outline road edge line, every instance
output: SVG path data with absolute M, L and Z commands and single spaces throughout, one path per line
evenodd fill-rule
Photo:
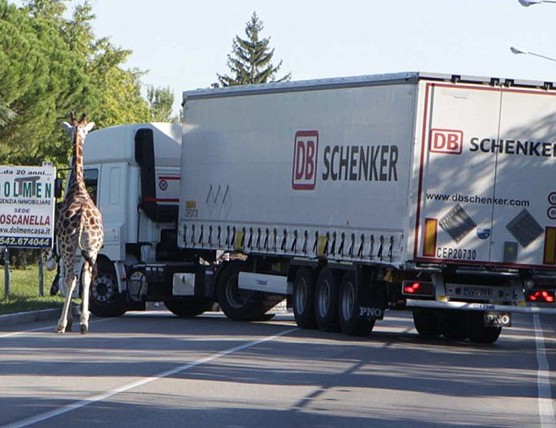
M 556 421 L 554 413 L 550 380 L 550 369 L 546 355 L 544 341 L 544 337 L 539 314 L 534 314 L 533 317 L 535 334 L 536 354 L 538 367 L 537 374 L 538 403 L 540 420 L 542 428 L 552 428 L 556 427 Z

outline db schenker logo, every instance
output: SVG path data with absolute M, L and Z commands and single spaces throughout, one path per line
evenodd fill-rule
M 430 140 L 429 151 L 434 153 L 455 154 L 461 154 L 463 149 L 463 132 L 460 130 L 436 129 L 431 129 L 430 134 Z
M 318 144 L 319 136 L 318 131 L 312 130 L 310 131 L 297 131 L 295 135 L 294 146 L 294 152 L 292 172 L 292 188 L 295 190 L 314 190 L 316 185 L 317 167 Z

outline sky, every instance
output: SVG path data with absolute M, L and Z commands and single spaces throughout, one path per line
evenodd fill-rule
M 514 55 L 509 48 L 515 46 L 540 55 L 556 58 L 556 4 L 546 3 L 523 8 L 516 0 L 345 0 L 332 2 L 328 0 L 208 0 L 201 1 L 167 0 L 89 0 L 96 17 L 93 27 L 96 37 L 109 37 L 114 45 L 134 51 L 126 65 L 148 71 L 142 82 L 157 87 L 169 87 L 175 98 L 175 113 L 179 108 L 183 91 L 207 87 L 218 81 L 217 73 L 228 74 L 227 57 L 232 51 L 232 43 L 235 36 L 245 37 L 245 25 L 255 11 L 264 24 L 261 36 L 270 37 L 276 65 L 282 59 L 281 75 L 291 72 L 293 80 L 302 80 L 396 72 L 417 71 L 545 81 L 556 81 L 556 62 L 530 55 Z

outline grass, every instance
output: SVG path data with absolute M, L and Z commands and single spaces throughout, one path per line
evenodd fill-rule
M 10 291 L 9 296 L 6 296 L 5 283 L 5 268 L 0 265 L 0 315 L 19 312 L 45 309 L 52 308 L 61 308 L 64 299 L 58 294 L 57 296 L 50 296 L 50 288 L 55 275 L 55 271 L 50 272 L 44 269 L 44 297 L 39 296 L 39 270 L 38 266 L 30 266 L 24 269 L 18 269 L 10 268 Z

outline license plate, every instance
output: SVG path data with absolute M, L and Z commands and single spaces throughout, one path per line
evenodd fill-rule
M 468 297 L 492 298 L 492 289 L 488 288 L 470 287 L 463 287 L 462 290 L 462 295 Z

